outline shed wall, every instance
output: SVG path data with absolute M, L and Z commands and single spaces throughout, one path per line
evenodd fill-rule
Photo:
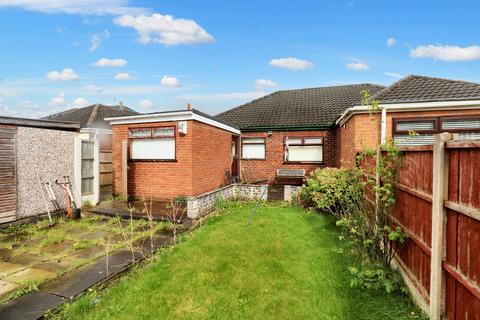
M 18 127 L 16 136 L 17 166 L 17 174 L 18 218 L 24 218 L 47 212 L 42 194 L 42 188 L 39 183 L 37 177 L 37 172 L 43 181 L 49 181 L 60 205 L 65 208 L 64 193 L 62 188 L 54 183 L 57 179 L 62 180 L 64 176 L 69 175 L 72 182 L 74 175 L 74 140 L 77 133 L 74 132 L 26 127 Z M 54 208 L 49 204 L 51 211 Z

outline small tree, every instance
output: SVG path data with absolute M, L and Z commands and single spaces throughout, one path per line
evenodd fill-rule
M 177 236 L 178 224 L 181 223 L 184 216 L 186 212 L 186 198 L 181 196 L 180 196 L 171 200 L 169 213 L 168 214 L 168 221 L 171 223 L 172 227 L 173 235 L 173 239 L 174 243 L 176 242 L 177 238 Z

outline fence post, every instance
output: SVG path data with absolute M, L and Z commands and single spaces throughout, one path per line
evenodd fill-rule
M 128 201 L 128 164 L 127 160 L 128 158 L 127 147 L 128 141 L 123 139 L 122 144 L 122 194 L 126 202 Z
M 442 275 L 442 264 L 444 256 L 444 250 L 443 245 L 445 212 L 444 205 L 445 189 L 447 181 L 445 174 L 446 163 L 445 150 L 445 142 L 451 139 L 451 135 L 447 133 L 434 135 L 433 156 L 433 186 L 432 209 L 432 230 L 431 253 L 430 298 L 430 319 L 437 320 L 441 319 L 443 299 L 442 298 L 442 286 L 443 282 Z

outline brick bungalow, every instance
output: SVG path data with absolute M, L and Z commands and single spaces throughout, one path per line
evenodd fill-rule
M 373 147 L 390 139 L 400 146 L 425 145 L 433 144 L 433 134 L 444 132 L 457 133 L 460 138 L 471 139 L 480 139 L 480 84 L 462 81 L 411 75 L 372 95 L 371 100 L 377 100 L 382 110 L 379 114 L 371 114 L 366 106 L 357 105 L 347 109 L 343 113 L 336 121 L 338 138 L 340 143 L 336 146 L 340 151 L 340 165 L 346 167 L 354 167 L 356 154 L 366 147 Z M 415 132 L 415 136 L 410 135 L 411 132 Z
M 113 127 L 113 165 L 115 193 L 156 198 L 169 198 L 181 195 L 193 196 L 214 190 L 233 181 L 229 177 L 240 176 L 241 180 L 252 183 L 262 181 L 275 182 L 277 169 L 303 169 L 307 174 L 316 168 L 333 167 L 351 167 L 355 165 L 356 154 L 366 147 L 374 147 L 390 138 L 400 145 L 427 145 L 433 142 L 433 134 L 446 131 L 458 133 L 462 138 L 480 138 L 480 84 L 420 76 L 409 76 L 386 88 L 372 84 L 362 84 L 278 91 L 213 117 L 194 109 L 113 118 L 107 119 Z M 368 106 L 361 105 L 361 91 L 370 91 L 371 99 L 380 101 L 381 112 L 372 113 Z M 417 135 L 410 135 L 413 130 Z
M 229 183 L 228 175 L 231 171 L 234 175 L 237 165 L 232 156 L 232 146 L 236 148 L 240 130 L 213 117 L 194 109 L 190 108 L 186 110 L 180 110 L 122 117 L 109 118 L 113 131 L 113 145 L 112 149 L 114 189 L 115 194 L 127 194 L 134 197 L 141 197 L 157 199 L 168 199 L 180 195 L 191 196 L 200 194 L 217 189 Z
M 278 91 L 251 102 L 217 115 L 219 119 L 233 124 L 239 127 L 242 133 L 241 141 L 240 166 L 243 178 L 248 181 L 267 179 L 270 183 L 274 182 L 277 169 L 305 169 L 307 173 L 317 168 L 337 166 L 339 159 L 339 153 L 335 121 L 345 110 L 359 104 L 361 100 L 361 92 L 366 90 L 373 94 L 383 90 L 383 86 L 368 84 L 349 85 Z

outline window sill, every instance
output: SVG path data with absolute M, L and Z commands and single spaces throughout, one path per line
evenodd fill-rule
M 283 164 L 286 165 L 293 164 L 291 165 L 300 164 L 313 164 L 317 165 L 324 164 L 324 162 L 323 161 L 317 162 L 307 161 L 303 162 L 305 161 L 284 161 Z
M 133 159 L 135 160 L 130 160 L 127 162 L 132 163 L 136 163 L 153 162 L 177 162 L 177 160 L 175 159 Z

